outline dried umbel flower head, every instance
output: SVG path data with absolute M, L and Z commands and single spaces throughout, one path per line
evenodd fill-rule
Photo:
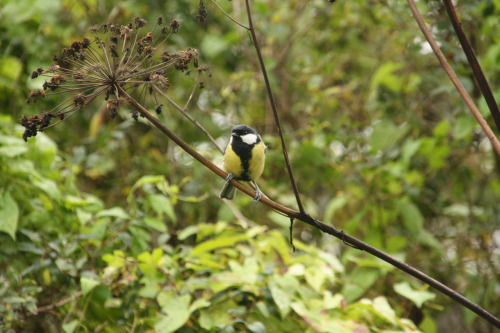
M 158 18 L 155 25 L 149 30 L 147 21 L 137 16 L 132 22 L 126 25 L 119 25 L 108 23 L 95 26 L 90 29 L 94 38 L 73 42 L 70 47 L 62 49 L 60 54 L 54 57 L 55 64 L 46 70 L 39 68 L 32 72 L 31 78 L 46 77 L 41 89 L 32 91 L 27 99 L 27 103 L 35 103 L 42 97 L 59 94 L 66 94 L 70 96 L 55 108 L 42 114 L 29 117 L 23 116 L 21 123 L 26 129 L 23 136 L 25 140 L 73 115 L 84 108 L 91 102 L 100 97 L 107 101 L 106 106 L 112 118 L 117 115 L 119 108 L 127 104 L 127 97 L 133 94 L 143 97 L 147 94 L 167 91 L 172 85 L 169 77 L 174 71 L 189 72 L 189 66 L 194 68 L 190 70 L 202 71 L 207 68 L 202 67 L 198 68 L 198 51 L 193 49 L 166 52 L 166 40 L 173 33 L 178 32 L 180 24 L 174 19 L 170 24 L 163 26 L 163 18 Z M 138 115 L 136 111 L 132 111 L 132 117 L 136 120 Z M 50 124 L 56 117 L 59 122 Z

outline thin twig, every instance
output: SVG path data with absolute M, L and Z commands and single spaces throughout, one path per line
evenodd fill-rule
M 482 94 L 490 110 L 498 131 L 500 132 L 500 112 L 499 107 L 492 92 L 488 82 L 482 70 L 478 60 L 458 18 L 455 8 L 451 0 L 443 0 L 443 2 L 455 31 L 465 53 L 474 75 L 477 81 Z
M 161 95 L 173 106 L 180 112 L 196 126 L 199 130 L 203 132 L 215 147 L 222 153 L 224 153 L 224 150 L 222 148 L 205 128 L 193 117 L 188 113 L 187 113 L 186 109 L 182 108 L 166 94 L 160 89 L 157 86 L 153 85 L 154 89 Z
M 249 24 L 249 28 L 260 65 L 261 69 L 264 79 L 266 87 L 267 92 L 280 138 L 284 157 L 292 188 L 294 192 L 298 207 L 301 213 L 305 213 L 305 211 L 301 201 L 299 192 L 296 184 L 288 154 L 279 117 L 278 115 L 277 108 L 273 95 L 263 58 L 256 34 L 255 29 L 253 23 L 249 0 L 245 0 L 248 19 Z
M 500 156 L 500 143 L 472 100 L 468 93 L 458 78 L 446 59 L 425 23 L 413 0 L 408 0 L 408 3 L 415 19 L 424 35 L 431 46 L 442 67 L 450 78 L 464 101 L 477 121 L 480 125 L 483 131 L 490 141 L 496 153 Z
M 213 0 L 210 1 L 217 6 L 219 10 L 223 12 L 225 16 L 226 16 L 235 23 L 241 27 L 247 30 L 249 30 L 249 28 L 242 24 L 232 17 L 218 4 Z
M 79 297 L 83 295 L 83 291 L 77 291 L 76 293 L 68 297 L 62 299 L 54 303 L 48 305 L 42 306 L 37 308 L 37 312 L 46 312 L 63 305 L 69 302 L 71 302 L 75 300 Z
M 348 235 L 342 231 L 313 218 L 309 214 L 291 209 L 276 202 L 264 195 L 259 202 L 292 219 L 297 219 L 339 239 L 356 248 L 367 252 L 416 278 L 434 288 L 452 299 L 468 308 L 494 325 L 500 328 L 500 320 L 487 311 L 452 289 L 422 272 L 382 251 L 377 249 L 358 239 Z M 171 131 L 162 123 L 133 98 L 122 88 L 118 87 L 119 91 L 137 111 L 179 146 L 189 154 L 221 178 L 226 179 L 227 173 L 220 169 L 191 147 Z M 239 182 L 233 179 L 230 183 L 243 192 L 251 197 L 255 197 L 255 191 L 246 187 Z

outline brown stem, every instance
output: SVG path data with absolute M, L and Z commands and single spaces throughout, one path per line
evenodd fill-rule
M 500 320 L 488 312 L 447 286 L 420 271 L 382 251 L 377 249 L 358 239 L 348 235 L 342 231 L 315 219 L 306 213 L 294 210 L 284 206 L 274 201 L 263 195 L 259 202 L 283 214 L 292 219 L 297 219 L 318 229 L 324 232 L 340 239 L 347 244 L 360 250 L 365 251 L 411 275 L 439 291 L 468 308 L 494 325 L 500 328 Z M 173 141 L 189 154 L 217 175 L 225 179 L 228 174 L 209 161 L 172 132 L 162 123 L 133 98 L 122 88 L 118 87 L 121 94 L 127 98 L 129 103 L 143 116 L 150 121 Z M 236 187 L 251 197 L 255 197 L 255 192 L 233 179 L 231 183 Z
M 180 112 L 195 125 L 198 129 L 204 133 L 214 146 L 222 153 L 224 153 L 224 150 L 222 148 L 210 134 L 199 122 L 186 111 L 186 108 L 182 108 L 173 100 L 166 94 L 160 89 L 157 86 L 153 85 L 154 89 L 161 95 L 173 106 Z
M 301 201 L 299 192 L 296 184 L 288 154 L 278 113 L 276 104 L 273 95 L 263 58 L 256 34 L 255 29 L 253 23 L 249 0 L 245 0 L 246 5 L 247 13 L 249 24 L 249 30 L 251 34 L 264 79 L 266 87 L 267 92 L 280 138 L 284 157 L 288 173 L 292 187 L 297 203 L 300 212 L 305 214 L 305 211 Z
M 217 6 L 219 10 L 223 12 L 225 16 L 226 16 L 235 23 L 241 27 L 247 30 L 249 30 L 249 28 L 239 22 L 228 14 L 216 1 L 212 0 L 211 1 L 212 3 Z
M 455 8 L 451 0 L 443 0 L 443 2 L 455 31 L 465 53 L 474 75 L 477 81 L 482 94 L 490 110 L 498 131 L 500 132 L 500 110 L 486 78 L 482 70 L 478 60 L 458 18 Z
M 425 23 L 413 0 L 408 0 L 408 3 L 415 19 L 424 35 L 431 46 L 442 67 L 450 78 L 464 101 L 477 121 L 480 125 L 483 131 L 490 141 L 496 153 L 500 156 L 500 143 L 486 121 L 485 120 L 474 103 L 466 90 L 447 61 L 445 57 L 433 37 L 430 31 L 425 24 Z

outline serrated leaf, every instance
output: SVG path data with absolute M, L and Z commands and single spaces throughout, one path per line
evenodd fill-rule
M 417 307 L 421 308 L 424 303 L 435 298 L 437 296 L 433 293 L 425 290 L 421 291 L 413 289 L 408 282 L 402 282 L 395 285 L 394 288 L 395 292 L 412 301 Z
M 10 193 L 6 192 L 6 193 L 0 195 L 0 231 L 5 232 L 10 235 L 13 240 L 17 239 L 15 235 L 16 234 L 19 216 L 19 210 L 16 202 L 12 197 Z

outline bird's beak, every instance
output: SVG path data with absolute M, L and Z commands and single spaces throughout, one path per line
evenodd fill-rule
M 231 136 L 236 137 L 238 135 L 235 133 L 231 133 Z

